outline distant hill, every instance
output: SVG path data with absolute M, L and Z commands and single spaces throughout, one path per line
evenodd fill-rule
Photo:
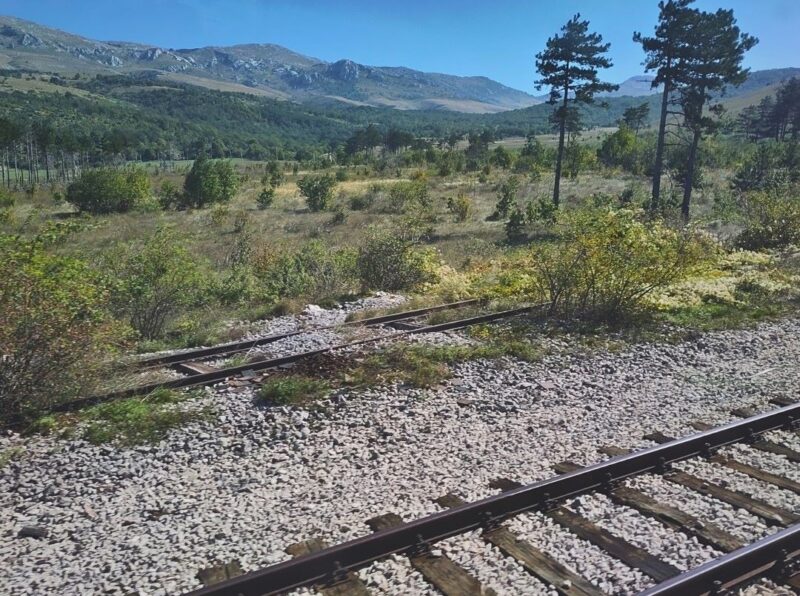
M 336 103 L 415 110 L 428 109 L 474 113 L 490 113 L 527 107 L 541 102 L 529 94 L 503 85 L 485 77 L 465 77 L 416 71 L 408 68 L 365 66 L 346 59 L 331 63 L 303 55 L 273 44 L 255 44 L 187 49 L 168 49 L 136 43 L 96 41 L 19 19 L 0 16 L 0 67 L 35 70 L 70 75 L 77 73 L 127 74 L 153 70 L 166 79 L 220 90 L 235 91 L 318 104 Z
M 662 91 L 661 87 L 653 90 L 652 83 L 655 77 L 651 75 L 638 75 L 629 78 L 620 84 L 617 91 L 601 94 L 601 96 L 610 97 L 639 97 L 646 96 L 658 93 Z

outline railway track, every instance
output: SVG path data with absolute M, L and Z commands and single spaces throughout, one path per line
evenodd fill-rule
M 213 385 L 234 378 L 253 378 L 257 372 L 273 369 L 337 350 L 352 348 L 382 341 L 390 341 L 409 336 L 460 329 L 479 324 L 496 322 L 532 312 L 546 305 L 541 304 L 494 312 L 437 324 L 423 325 L 355 341 L 331 344 L 321 348 L 222 368 L 203 366 L 202 361 L 214 357 L 239 353 L 283 339 L 303 334 L 352 326 L 374 326 L 411 320 L 437 312 L 481 304 L 481 300 L 475 299 L 376 317 L 335 325 L 305 329 L 256 339 L 191 350 L 175 354 L 144 359 L 137 362 L 138 368 L 181 366 L 186 375 L 176 378 L 150 383 L 66 403 L 57 407 L 54 411 L 74 411 L 88 406 L 124 398 L 148 394 L 161 389 L 181 389 Z
M 498 479 L 490 484 L 501 492 L 479 501 L 467 502 L 452 492 L 434 499 L 445 510 L 407 523 L 391 512 L 367 521 L 375 533 L 331 547 L 314 538 L 287 548 L 294 559 L 193 591 L 189 596 L 256 596 L 281 594 L 303 587 L 312 587 L 325 596 L 371 593 L 355 572 L 398 553 L 404 555 L 428 584 L 447 596 L 494 594 L 493 590 L 451 559 L 433 550 L 437 542 L 480 529 L 481 539 L 506 556 L 515 559 L 524 570 L 562 595 L 601 595 L 599 588 L 532 543 L 514 534 L 504 522 L 520 515 L 541 514 L 585 541 L 601 548 L 605 553 L 650 577 L 654 585 L 642 593 L 647 596 L 721 594 L 764 577 L 795 591 L 800 590 L 800 515 L 692 475 L 673 465 L 684 461 L 704 459 L 778 488 L 800 494 L 800 483 L 742 462 L 719 451 L 738 442 L 800 464 L 800 452 L 772 441 L 766 434 L 775 431 L 797 432 L 800 415 L 800 403 L 775 402 L 778 408 L 758 415 L 745 409 L 732 412 L 741 418 L 713 429 L 700 421 L 693 423 L 698 433 L 676 439 L 656 432 L 645 437 L 658 445 L 632 453 L 612 445 L 600 449 L 612 458 L 584 468 L 570 461 L 555 465 L 556 476 L 526 486 L 509 479 Z M 608 498 L 716 550 L 721 556 L 692 570 L 681 572 L 678 568 L 600 526 L 568 507 L 568 499 L 600 492 Z M 748 545 L 713 523 L 706 522 L 625 484 L 627 480 L 654 473 L 667 481 L 745 510 L 777 530 L 774 534 Z
M 238 354 L 285 339 L 308 333 L 329 330 L 335 330 L 350 327 L 367 327 L 405 321 L 427 315 L 448 310 L 453 310 L 481 304 L 481 299 L 471 299 L 436 306 L 395 313 L 332 325 L 314 327 L 278 334 L 274 334 L 259 338 L 234 342 L 203 348 L 192 349 L 168 355 L 159 355 L 137 360 L 133 365 L 140 369 L 146 369 L 161 366 L 203 361 L 213 357 L 228 356 Z

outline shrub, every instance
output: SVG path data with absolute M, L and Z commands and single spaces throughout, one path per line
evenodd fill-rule
M 502 183 L 498 190 L 498 200 L 493 217 L 495 219 L 503 219 L 508 217 L 516 200 L 516 196 L 520 186 L 519 179 L 515 176 L 511 176 Z
M 319 299 L 346 294 L 356 288 L 356 252 L 351 249 L 332 250 L 319 240 L 313 240 L 296 251 L 278 252 L 263 250 L 254 258 L 253 270 L 256 276 L 261 283 L 266 297 L 272 301 L 303 296 L 313 299 Z
M 567 317 L 575 316 L 593 320 L 614 321 L 642 306 L 644 299 L 653 292 L 684 277 L 704 256 L 706 246 L 689 232 L 680 233 L 659 222 L 644 222 L 637 212 L 629 210 L 587 209 L 566 216 L 559 241 L 535 246 L 532 253 L 532 293 L 537 299 L 543 297 L 549 302 L 551 313 Z
M 199 266 L 191 256 L 178 235 L 170 229 L 162 228 L 143 243 L 133 243 L 121 247 L 108 256 L 107 265 L 112 285 L 111 304 L 117 314 L 127 319 L 132 327 L 143 339 L 153 339 L 163 335 L 166 325 L 187 306 L 199 302 L 205 285 Z
M 275 188 L 279 187 L 284 182 L 284 174 L 277 161 L 270 161 L 265 166 L 265 173 L 262 177 L 261 181 L 264 186 L 269 186 Z
M 262 210 L 266 209 L 271 206 L 274 200 L 275 194 L 275 188 L 271 186 L 267 187 L 264 187 L 258 196 L 256 201 L 258 208 Z
M 121 336 L 119 327 L 114 325 L 104 308 L 108 296 L 98 277 L 82 262 L 76 259 L 48 254 L 46 250 L 46 235 L 30 240 L 22 240 L 16 237 L 0 236 L 0 422 L 11 423 L 29 419 L 91 388 L 112 345 Z
M 461 223 L 468 220 L 473 210 L 473 201 L 462 192 L 454 199 L 451 197 L 447 197 L 447 208 L 454 216 L 455 221 Z
M 238 178 L 230 162 L 225 160 L 211 160 L 201 156 L 195 160 L 184 182 L 184 193 L 182 199 L 182 208 L 202 208 L 210 204 L 219 203 L 226 203 L 232 199 L 238 188 Z
M 345 223 L 347 219 L 347 215 L 344 209 L 341 205 L 337 205 L 333 210 L 333 216 L 330 223 L 332 225 L 340 225 Z
M 558 212 L 558 208 L 549 197 L 541 197 L 538 199 L 529 201 L 526 205 L 526 219 L 529 224 L 541 223 L 550 224 L 555 223 Z
M 349 199 L 349 206 L 351 210 L 356 211 L 364 210 L 368 209 L 373 205 L 375 200 L 375 196 L 371 193 L 366 193 L 366 194 L 354 196 Z
M 597 156 L 601 163 L 610 167 L 618 167 L 635 174 L 641 174 L 644 169 L 644 159 L 643 150 L 633 130 L 623 123 L 616 131 L 605 138 L 597 152 Z
M 171 209 L 179 207 L 181 205 L 182 199 L 181 191 L 179 189 L 173 182 L 167 180 L 162 183 L 157 196 L 162 209 Z
M 508 241 L 513 243 L 522 241 L 527 238 L 525 214 L 519 206 L 515 206 L 511 212 L 508 220 L 505 225 L 505 229 Z
M 302 195 L 305 197 L 308 208 L 312 211 L 322 211 L 328 208 L 333 198 L 333 191 L 336 184 L 335 178 L 329 175 L 319 175 L 317 176 L 305 176 L 298 181 L 298 186 Z
M 790 179 L 789 172 L 783 167 L 780 147 L 773 145 L 761 143 L 756 150 L 736 171 L 731 185 L 735 189 L 741 191 L 766 190 L 775 190 L 787 185 Z
M 116 212 L 126 212 L 132 209 L 137 202 L 149 196 L 150 192 L 149 178 L 143 170 L 132 168 L 125 169 L 99 168 L 82 171 L 78 179 L 71 183 L 67 188 L 66 195 L 67 201 L 75 206 L 78 210 L 94 214 L 104 214 Z
M 15 201 L 14 197 L 1 188 L 0 191 L 0 223 L 1 223 L 11 220 L 12 209 L 15 205 Z
M 363 290 L 383 290 L 392 291 L 413 289 L 421 284 L 434 281 L 436 277 L 434 270 L 434 254 L 430 251 L 419 249 L 412 241 L 398 234 L 374 230 L 368 236 L 367 241 L 358 252 L 357 269 Z
M 432 207 L 428 191 L 427 181 L 423 178 L 419 178 L 412 181 L 399 182 L 391 186 L 388 193 L 390 202 L 389 211 L 393 213 L 407 213 L 416 209 L 429 209 Z
M 774 192 L 759 192 L 746 194 L 742 200 L 745 217 L 745 228 L 737 239 L 737 243 L 740 247 L 751 249 L 773 248 L 795 244 L 800 244 L 800 199 L 787 197 Z

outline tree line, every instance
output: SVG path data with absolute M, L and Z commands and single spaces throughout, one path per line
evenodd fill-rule
M 773 139 L 777 141 L 796 140 L 800 137 L 800 79 L 793 77 L 781 85 L 774 96 L 770 95 L 764 97 L 757 106 L 749 106 L 743 109 L 738 119 L 739 130 L 744 134 L 747 139 L 754 141 L 765 139 Z

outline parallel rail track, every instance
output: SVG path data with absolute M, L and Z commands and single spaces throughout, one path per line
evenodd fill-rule
M 763 434 L 778 430 L 796 430 L 800 414 L 800 404 L 795 403 L 675 440 L 662 436 L 663 442 L 655 447 L 630 453 L 614 448 L 607 449 L 617 456 L 586 468 L 566 462 L 556 467 L 565 473 L 524 487 L 506 479 L 492 484 L 505 492 L 469 504 L 452 494 L 436 500 L 450 509 L 404 524 L 396 517 L 371 520 L 375 533 L 328 548 L 304 547 L 297 558 L 191 592 L 190 596 L 256 596 L 280 594 L 302 587 L 314 586 L 324 594 L 344 593 L 367 594 L 367 590 L 353 572 L 400 552 L 407 555 L 424 577 L 446 595 L 489 593 L 470 574 L 445 557 L 432 555 L 431 546 L 442 540 L 480 529 L 485 540 L 522 564 L 525 569 L 563 594 L 600 594 L 597 588 L 530 544 L 517 538 L 502 524 L 505 520 L 527 512 L 543 512 L 581 537 L 602 546 L 609 554 L 640 570 L 659 582 L 644 595 L 687 595 L 717 593 L 765 575 L 800 589 L 800 527 L 797 516 L 720 487 L 712 496 L 742 505 L 773 525 L 786 527 L 780 532 L 747 546 L 712 524 L 704 524 L 684 512 L 622 485 L 623 480 L 653 472 L 680 482 L 682 472 L 670 472 L 671 464 L 698 457 L 713 458 L 720 448 L 741 442 L 764 445 Z M 560 504 L 567 499 L 599 491 L 629 505 L 671 527 L 688 533 L 728 554 L 685 573 L 600 528 Z M 697 490 L 710 490 L 708 482 Z
M 160 389 L 182 389 L 212 385 L 232 378 L 272 369 L 337 350 L 351 348 L 383 341 L 392 341 L 407 336 L 461 329 L 475 325 L 494 322 L 529 313 L 542 308 L 543 304 L 516 308 L 437 324 L 427 325 L 416 328 L 350 342 L 329 345 L 322 348 L 274 358 L 218 369 L 208 372 L 142 385 L 101 395 L 97 395 L 65 403 L 57 407 L 55 411 L 75 411 L 91 405 L 141 395 L 146 395 Z M 480 302 L 476 300 L 457 303 L 358 321 L 352 323 L 375 325 L 380 323 L 393 322 L 413 318 L 436 311 L 460 307 Z M 269 343 L 280 338 L 330 328 L 323 327 L 294 332 L 280 336 L 270 336 L 257 341 Z M 225 344 L 221 346 L 201 349 L 197 352 L 206 352 L 206 356 L 226 353 L 223 348 L 227 349 L 234 344 Z M 177 360 L 165 364 L 173 364 L 198 359 L 196 357 Z M 233 350 L 242 351 L 246 349 L 240 346 Z M 208 350 L 221 350 L 211 355 Z M 187 353 L 174 355 L 181 356 Z
M 442 311 L 458 309 L 481 304 L 481 299 L 472 299 L 429 307 L 346 322 L 338 324 L 306 328 L 284 333 L 271 335 L 259 338 L 182 351 L 174 354 L 155 356 L 137 360 L 134 364 L 137 368 L 149 368 L 201 360 L 216 356 L 226 356 L 243 352 L 288 338 L 312 332 L 337 329 L 356 326 L 361 326 L 365 327 L 402 321 Z

